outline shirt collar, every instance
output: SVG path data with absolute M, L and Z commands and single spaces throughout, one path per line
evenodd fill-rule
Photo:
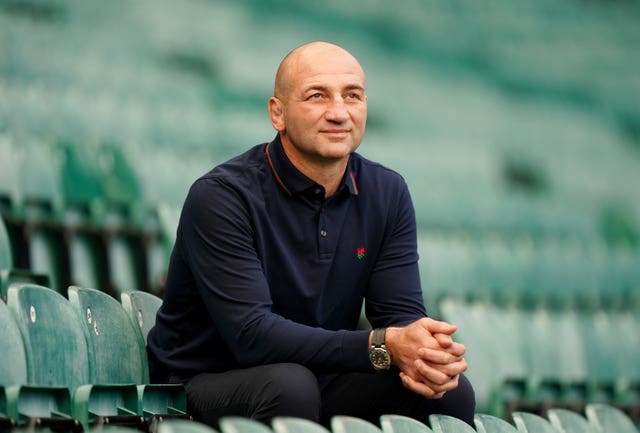
M 279 133 L 274 140 L 265 146 L 265 153 L 267 162 L 276 181 L 290 197 L 308 190 L 318 188 L 320 185 L 303 174 L 290 162 L 284 151 Z M 339 193 L 346 188 L 352 195 L 359 195 L 356 179 L 356 173 L 353 167 L 352 158 L 350 157 L 345 174 L 343 178 Z

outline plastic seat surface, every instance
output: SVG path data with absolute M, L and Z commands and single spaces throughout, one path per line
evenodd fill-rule
M 547 416 L 553 426 L 557 429 L 559 433 L 600 433 L 596 426 L 590 423 L 586 418 L 579 414 L 570 410 L 554 408 L 555 409 L 549 409 Z
M 120 294 L 121 302 L 125 310 L 133 321 L 138 324 L 142 334 L 144 344 L 146 345 L 146 339 L 150 330 L 155 324 L 156 314 L 162 303 L 162 299 L 152 294 L 141 291 L 131 291 Z
M 429 420 L 433 433 L 475 433 L 476 430 L 461 420 L 452 416 L 437 414 L 429 415 Z
M 638 433 L 638 430 L 635 426 L 630 418 L 622 411 L 612 406 L 605 404 L 591 403 L 586 406 L 585 412 L 588 420 L 604 433 Z
M 220 431 L 223 433 L 272 433 L 272 430 L 264 424 L 258 421 L 248 418 L 232 416 L 220 418 L 219 425 Z
M 156 433 L 218 433 L 218 431 L 206 425 L 199 422 L 180 419 L 170 419 L 158 423 L 156 429 Z
M 386 415 L 382 415 L 380 419 L 381 428 L 384 433 L 431 433 L 432 431 L 430 428 L 421 422 L 412 418 L 405 416 L 388 414 Z
M 348 416 L 334 416 L 331 420 L 331 429 L 333 433 L 381 433 L 381 429 L 369 422 L 359 418 Z
M 526 433 L 558 433 L 558 430 L 546 419 L 538 415 L 530 413 L 517 411 L 512 414 L 514 422 L 519 432 Z
M 498 417 L 486 414 L 476 414 L 474 418 L 476 429 L 478 433 L 517 433 L 517 429 L 512 425 L 506 421 Z
M 272 420 L 271 425 L 274 433 L 331 433 L 325 427 L 315 422 L 309 420 L 293 417 L 277 417 Z

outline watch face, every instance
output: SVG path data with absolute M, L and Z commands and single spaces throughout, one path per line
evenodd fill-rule
M 379 348 L 373 348 L 369 353 L 369 357 L 372 364 L 375 369 L 380 370 L 387 369 L 390 367 L 391 363 L 390 357 L 388 353 L 385 349 Z

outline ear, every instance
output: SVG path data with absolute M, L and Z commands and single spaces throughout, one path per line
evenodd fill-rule
M 285 130 L 284 111 L 284 106 L 283 102 L 279 99 L 275 97 L 271 97 L 268 102 L 268 109 L 272 125 L 277 132 L 282 132 Z

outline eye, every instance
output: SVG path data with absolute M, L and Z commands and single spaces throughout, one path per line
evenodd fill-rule
M 362 95 L 358 92 L 350 92 L 346 94 L 348 100 L 349 99 L 356 100 L 360 100 L 362 99 Z
M 320 99 L 322 96 L 322 94 L 318 92 L 317 92 L 310 95 L 309 95 L 308 99 Z

